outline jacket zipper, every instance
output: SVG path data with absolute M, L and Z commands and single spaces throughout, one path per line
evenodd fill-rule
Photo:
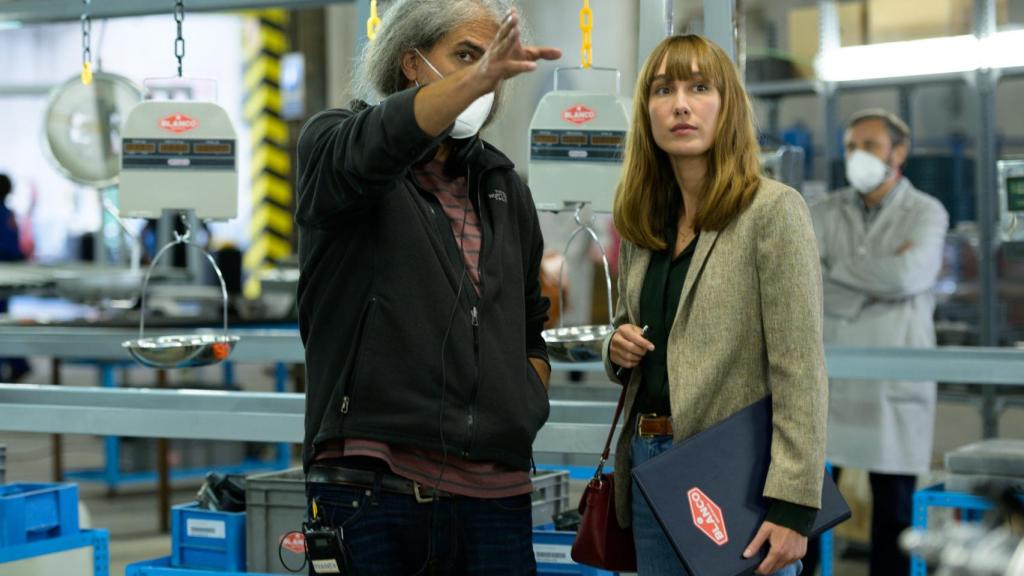
M 473 349 L 475 366 L 474 381 L 467 418 L 468 439 L 467 448 L 463 453 L 463 457 L 469 457 L 474 437 L 476 398 L 479 386 L 480 371 L 479 352 L 479 314 L 477 306 L 473 306 L 471 310 L 471 321 L 473 336 Z
M 478 176 L 477 189 L 477 215 L 480 223 L 481 241 L 480 251 L 478 260 L 479 286 L 478 304 L 473 306 L 471 310 L 471 321 L 473 336 L 474 374 L 473 388 L 471 393 L 467 420 L 467 432 L 468 438 L 467 447 L 463 454 L 464 458 L 469 458 L 474 441 L 476 400 L 480 383 L 479 316 L 478 306 L 482 301 L 484 293 L 483 287 L 484 273 L 483 267 L 484 237 L 483 233 L 486 226 L 484 221 L 485 215 L 481 195 L 482 180 L 483 172 Z M 467 166 L 467 184 L 471 187 L 473 186 L 472 169 Z
M 377 299 L 374 295 L 370 299 L 359 329 L 356 357 L 351 376 L 345 384 L 345 389 L 340 408 L 340 413 L 344 415 L 348 413 L 352 396 L 354 392 L 355 382 L 359 375 L 359 371 L 362 364 L 362 341 L 365 336 L 367 326 L 372 317 L 373 309 Z

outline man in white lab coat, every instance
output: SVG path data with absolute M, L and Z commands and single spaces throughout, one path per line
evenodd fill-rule
M 896 115 L 881 109 L 869 109 L 852 116 L 845 132 L 846 175 L 851 187 L 836 191 L 810 207 L 819 248 L 824 279 L 825 343 L 852 346 L 921 348 L 935 346 L 933 286 L 941 269 L 948 214 L 938 200 L 918 190 L 900 173 L 909 151 L 910 130 Z M 873 499 L 870 569 L 871 576 L 909 573 L 908 559 L 898 549 L 899 532 L 910 526 L 916 475 L 928 471 L 932 452 L 936 387 L 934 382 L 831 380 L 828 457 L 835 466 L 869 470 Z

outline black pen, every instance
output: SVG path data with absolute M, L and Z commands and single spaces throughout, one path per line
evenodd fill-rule
M 627 370 L 632 370 L 623 366 L 621 366 L 615 370 L 615 374 L 616 378 L 621 382 Z M 643 336 L 647 333 L 649 326 L 645 324 L 641 329 L 641 336 Z

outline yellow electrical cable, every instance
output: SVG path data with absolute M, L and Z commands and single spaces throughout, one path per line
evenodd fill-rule
M 378 16 L 377 5 L 377 0 L 371 0 L 371 10 L 369 19 L 367 21 L 367 36 L 371 41 L 375 40 L 377 34 L 377 30 L 381 24 L 381 20 Z
M 592 44 L 591 33 L 593 26 L 593 14 L 589 4 L 589 0 L 584 0 L 584 6 L 580 12 L 580 28 L 582 33 L 581 64 L 582 68 L 587 69 L 591 67 L 592 61 Z

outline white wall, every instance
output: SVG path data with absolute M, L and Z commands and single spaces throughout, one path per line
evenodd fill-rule
M 34 220 L 38 259 L 55 260 L 64 257 L 66 237 L 97 229 L 99 222 L 99 210 L 94 191 L 69 182 L 47 161 L 42 133 L 47 97 L 33 97 L 0 97 L 0 125 L 6 137 L 0 140 L 0 170 L 11 175 L 16 188 L 9 204 L 20 214 L 27 210 L 33 189 L 39 198 Z M 246 225 L 250 211 L 249 184 L 249 141 L 247 128 L 242 121 L 242 20 L 235 16 L 188 14 L 184 27 L 186 49 L 184 72 L 187 77 L 212 78 L 218 82 L 218 103 L 226 109 L 238 132 L 239 158 L 239 219 L 213 227 L 215 240 L 246 245 Z M 177 72 L 173 49 L 176 26 L 169 15 L 151 17 L 94 21 L 92 26 L 94 67 L 101 64 L 103 71 L 119 74 L 141 83 L 148 78 L 175 76 Z M 79 23 L 36 25 L 20 29 L 0 31 L 0 52 L 6 65 L 0 85 L 58 85 L 81 72 L 81 35 Z

